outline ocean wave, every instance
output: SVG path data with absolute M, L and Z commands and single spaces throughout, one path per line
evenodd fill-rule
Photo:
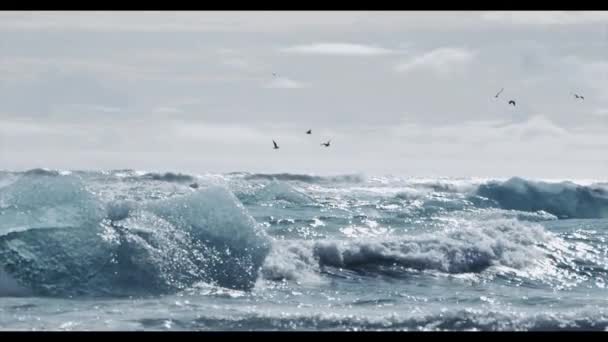
M 29 170 L 23 172 L 23 175 L 30 176 L 56 176 L 60 175 L 60 172 L 56 170 L 52 170 L 44 168 L 38 168 Z
M 481 226 L 462 227 L 444 232 L 392 239 L 369 239 L 354 241 L 319 241 L 314 245 L 313 250 L 321 265 L 354 270 L 370 271 L 380 271 L 384 268 L 395 269 L 435 270 L 447 273 L 479 273 L 494 265 L 503 265 L 515 268 L 522 268 L 541 255 L 535 247 L 537 242 L 548 239 L 541 227 L 524 225 L 506 220 L 498 223 Z
M 477 191 L 477 195 L 484 197 L 494 202 L 498 207 L 510 210 L 529 211 L 544 211 L 555 215 L 559 218 L 608 218 L 608 190 L 598 187 L 582 186 L 571 182 L 551 183 L 525 180 L 515 177 L 503 182 L 490 182 L 480 185 Z
M 6 296 L 14 297 L 31 295 L 31 291 L 30 291 L 19 284 L 14 278 L 4 271 L 0 265 L 0 294 Z
M 0 263 L 4 281 L 0 282 L 0 296 L 15 292 L 15 284 L 37 295 L 61 296 L 68 295 L 107 295 L 112 296 L 158 294 L 179 291 L 196 282 L 204 281 L 228 288 L 248 290 L 254 286 L 260 268 L 269 248 L 266 235 L 231 192 L 221 187 L 211 187 L 186 195 L 165 200 L 141 203 L 119 202 L 105 206 L 93 196 L 85 191 L 76 177 L 63 176 L 59 177 L 27 177 L 1 189 L 3 208 L 0 218 Z
M 191 182 L 196 181 L 194 177 L 186 174 L 168 172 L 164 173 L 147 173 L 138 178 L 144 179 L 148 179 L 157 181 L 174 182 L 180 183 L 187 182 Z
M 296 189 L 292 186 L 285 182 L 274 180 L 260 188 L 250 191 L 238 191 L 235 193 L 240 200 L 247 204 L 251 204 L 263 202 L 268 202 L 279 201 L 293 205 L 309 205 L 315 202 L 313 198 L 306 194 Z
M 335 269 L 330 273 L 353 272 L 362 276 L 380 274 L 391 277 L 401 277 L 422 271 L 438 272 L 445 275 L 469 273 L 496 276 L 516 274 L 531 281 L 539 281 L 563 287 L 570 286 L 585 280 L 584 270 L 576 265 L 594 264 L 596 268 L 603 268 L 592 255 L 576 254 L 558 237 L 546 231 L 541 225 L 531 222 L 521 222 L 514 219 L 493 219 L 475 221 L 461 220 L 439 231 L 406 236 L 353 238 L 348 240 L 340 239 L 328 239 L 313 241 L 281 241 L 283 245 L 269 254 L 261 272 L 267 280 L 298 280 L 311 278 L 311 274 L 321 274 L 328 268 Z M 586 246 L 580 245 L 575 250 L 584 250 Z
M 249 180 L 262 180 L 295 181 L 310 183 L 319 183 L 323 182 L 330 183 L 361 183 L 366 179 L 361 175 L 347 175 L 325 176 L 319 176 L 303 174 L 294 174 L 286 173 L 268 174 L 258 173 L 256 174 L 248 174 L 244 175 L 244 179 Z
M 0 235 L 15 231 L 48 227 L 62 227 L 85 226 L 91 223 L 100 221 L 104 215 L 103 205 L 89 192 L 85 188 L 79 177 L 35 172 L 22 175 L 12 183 L 0 189 Z
M 436 310 L 416 310 L 406 313 L 387 312 L 379 309 L 374 315 L 357 313 L 335 308 L 330 312 L 313 308 L 279 312 L 257 310 L 253 312 L 238 310 L 229 314 L 204 314 L 192 319 L 171 319 L 158 317 L 139 319 L 142 328 L 149 330 L 167 330 L 167 326 L 187 330 L 274 330 L 357 331 L 510 331 L 608 331 L 608 320 L 604 309 L 588 307 L 567 312 L 549 312 L 537 313 L 519 312 L 511 310 L 463 309 L 446 311 Z

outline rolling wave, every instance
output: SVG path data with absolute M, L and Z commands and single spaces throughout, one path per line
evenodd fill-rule
M 18 289 L 24 289 L 38 295 L 58 296 L 91 295 L 116 296 L 158 294 L 178 291 L 196 282 L 204 281 L 228 288 L 249 289 L 254 286 L 258 271 L 269 249 L 268 238 L 232 193 L 222 187 L 211 187 L 182 196 L 165 200 L 139 203 L 118 202 L 105 205 L 85 190 L 78 177 L 38 175 L 25 175 L 14 183 L 0 190 L 2 209 L 0 213 L 0 266 L 2 277 L 0 294 L 14 293 Z
M 608 192 L 604 188 L 591 186 L 582 186 L 571 182 L 551 183 L 525 180 L 516 177 L 504 182 L 490 182 L 480 185 L 477 191 L 478 195 L 489 199 L 501 208 L 506 209 L 524 211 L 545 211 L 555 215 L 560 218 L 603 218 L 608 217 Z

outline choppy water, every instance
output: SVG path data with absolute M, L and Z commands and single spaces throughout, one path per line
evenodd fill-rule
M 597 182 L 548 182 L 519 179 L 429 179 L 349 175 L 328 177 L 284 174 L 270 175 L 239 173 L 216 175 L 157 174 L 125 170 L 106 172 L 60 172 L 37 169 L 22 173 L 0 172 L 0 330 L 323 330 L 608 330 L 608 184 Z

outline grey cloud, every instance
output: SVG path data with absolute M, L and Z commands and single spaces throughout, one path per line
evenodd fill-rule
M 342 42 L 322 42 L 310 44 L 297 45 L 281 49 L 282 52 L 290 53 L 303 54 L 331 55 L 340 56 L 369 56 L 382 55 L 394 53 L 394 51 L 389 49 L 372 45 L 357 44 Z
M 608 87 L 604 60 L 608 41 L 601 18 L 567 16 L 568 25 L 553 24 L 550 17 L 543 25 L 529 24 L 530 16 L 493 18 L 482 12 L 336 12 L 314 13 L 259 12 L 171 14 L 49 13 L 0 13 L 0 38 L 2 50 L 0 65 L 0 113 L 3 123 L 1 163 L 7 167 L 96 167 L 247 171 L 357 172 L 422 174 L 443 171 L 449 175 L 497 174 L 520 170 L 534 174 L 562 173 L 590 177 L 605 174 L 605 168 L 592 145 L 604 146 Z M 268 153 L 271 138 L 281 141 L 281 153 Z M 334 138 L 332 148 L 319 152 L 319 140 Z M 570 93 L 575 91 L 586 95 L 585 101 L 575 101 Z M 493 95 L 504 86 L 504 93 L 496 100 Z M 511 98 L 517 101 L 515 109 L 506 103 Z M 312 138 L 301 133 L 312 127 Z M 534 15 L 553 15 L 542 11 Z

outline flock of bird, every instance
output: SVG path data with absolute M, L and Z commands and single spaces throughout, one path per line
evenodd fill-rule
M 326 142 L 320 144 L 321 146 L 330 147 L 331 139 Z M 274 146 L 273 149 L 275 149 L 275 150 L 280 148 L 276 142 L 274 141 L 276 140 L 272 140 Z M 310 129 L 306 131 L 307 136 L 312 134 L 312 129 Z M 275 77 L 277 77 L 277 74 L 273 72 L 272 75 Z
M 584 96 L 574 93 L 572 93 L 576 99 L 584 100 Z M 513 99 L 512 99 L 508 101 L 508 104 L 514 106 L 515 108 L 516 104 L 516 101 Z M 498 98 L 500 95 L 504 90 L 504 88 L 500 88 L 502 89 L 493 97 Z
M 319 144 L 322 146 L 329 147 L 331 142 L 331 139 L 326 142 Z M 274 141 L 276 140 L 272 140 L 274 147 L 272 148 L 277 149 L 279 149 L 280 148 L 276 142 Z M 312 130 L 310 129 L 305 133 L 309 135 L 312 134 Z
M 572 93 L 575 98 L 577 99 L 584 100 L 584 96 L 574 93 Z M 516 107 L 516 102 L 513 98 L 508 101 L 508 104 L 514 106 L 512 107 Z M 328 141 L 324 143 L 321 143 L 321 146 L 329 147 L 330 145 L 331 140 Z M 498 98 L 500 95 L 504 90 L 504 88 L 500 88 L 502 89 L 493 97 Z M 274 149 L 279 149 L 279 147 L 277 143 L 273 140 Z M 306 132 L 306 134 L 312 134 L 312 130 L 310 129 Z M 277 77 L 277 73 L 272 73 L 273 77 Z

